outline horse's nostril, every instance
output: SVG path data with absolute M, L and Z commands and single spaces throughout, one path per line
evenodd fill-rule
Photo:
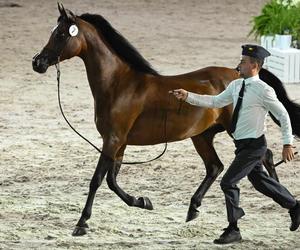
M 36 60 L 35 57 L 32 61 L 32 65 L 33 67 L 37 67 L 39 64 L 39 60 Z
M 36 53 L 32 59 L 32 65 L 34 68 L 38 67 L 40 63 L 39 62 L 40 60 L 36 57 L 38 57 L 40 53 L 37 53 L 37 55 Z
M 32 66 L 33 70 L 39 73 L 45 73 L 47 70 L 48 66 L 49 65 L 45 63 L 43 59 L 34 57 L 32 61 Z
M 36 53 L 32 59 L 32 61 L 35 61 L 36 57 L 41 53 L 37 53 L 37 55 Z

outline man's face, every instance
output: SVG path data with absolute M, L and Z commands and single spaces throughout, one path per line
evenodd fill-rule
M 257 72 L 255 72 L 258 66 L 257 63 L 251 63 L 250 58 L 251 57 L 247 56 L 242 55 L 241 58 L 240 65 L 239 63 L 240 75 L 241 77 L 246 79 L 247 78 L 252 77 Z

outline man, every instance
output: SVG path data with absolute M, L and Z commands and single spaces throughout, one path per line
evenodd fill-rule
M 264 62 L 264 58 L 271 54 L 261 46 L 253 45 L 242 45 L 242 56 L 239 66 L 241 78 L 231 82 L 223 92 L 216 96 L 204 95 L 200 95 L 181 89 L 170 91 L 178 100 L 184 100 L 192 105 L 215 108 L 220 108 L 233 103 L 234 109 L 231 128 L 231 134 L 233 135 L 236 148 L 235 153 L 235 158 L 222 178 L 220 185 L 224 193 L 225 197 L 227 213 L 227 217 L 229 224 L 225 231 L 218 239 L 213 242 L 217 244 L 225 244 L 240 241 L 242 238 L 238 227 L 237 222 L 244 214 L 243 209 L 239 207 L 239 189 L 236 184 L 246 175 L 256 190 L 271 198 L 283 207 L 289 209 L 292 222 L 290 228 L 291 232 L 297 230 L 300 224 L 300 203 L 289 192 L 286 188 L 265 173 L 262 166 L 262 159 L 267 149 L 266 142 L 264 135 L 265 129 L 265 119 L 269 110 L 280 122 L 283 144 L 282 157 L 285 162 L 292 160 L 294 156 L 292 144 L 293 140 L 292 131 L 289 116 L 283 105 L 279 102 L 273 89 L 259 78 L 258 74 Z

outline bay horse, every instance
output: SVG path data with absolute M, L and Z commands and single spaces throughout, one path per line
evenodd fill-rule
M 34 70 L 40 73 L 45 73 L 48 67 L 76 56 L 80 57 L 84 62 L 91 91 L 94 99 L 95 123 L 97 128 L 103 139 L 102 153 L 90 183 L 88 197 L 80 218 L 73 232 L 73 237 L 86 234 L 88 226 L 87 221 L 91 216 L 93 203 L 96 191 L 106 175 L 107 184 L 127 205 L 152 210 L 153 206 L 149 198 L 131 196 L 121 189 L 116 180 L 122 161 L 123 156 L 127 145 L 149 145 L 182 140 L 190 137 L 196 149 L 203 160 L 206 170 L 206 176 L 192 197 L 190 202 L 186 222 L 195 219 L 198 215 L 198 209 L 206 192 L 224 168 L 213 146 L 213 139 L 217 132 L 229 131 L 232 113 L 232 105 L 219 109 L 212 109 L 197 107 L 185 103 L 181 104 L 180 112 L 178 112 L 178 101 L 167 93 L 171 90 L 181 88 L 197 93 L 215 95 L 223 91 L 230 82 L 240 77 L 237 70 L 223 67 L 208 67 L 192 72 L 175 76 L 164 76 L 159 74 L 140 54 L 137 50 L 100 15 L 85 14 L 77 16 L 58 3 L 59 15 L 57 27 L 53 30 L 48 42 L 39 54 L 34 57 L 32 62 Z M 298 105 L 295 121 L 299 121 L 299 109 Z M 294 132 L 300 134 L 299 123 Z M 287 101 L 288 106 L 293 102 Z

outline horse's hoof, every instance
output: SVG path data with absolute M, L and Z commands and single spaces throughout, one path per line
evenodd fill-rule
M 142 207 L 140 207 L 148 210 L 153 210 L 153 206 L 149 198 L 145 197 L 141 197 L 137 199 L 142 202 Z
M 76 226 L 72 234 L 72 236 L 82 236 L 86 234 L 87 234 L 87 229 L 86 227 L 82 227 Z
M 192 220 L 197 218 L 199 215 L 199 211 L 197 209 L 190 207 L 187 215 L 186 222 L 188 222 Z

